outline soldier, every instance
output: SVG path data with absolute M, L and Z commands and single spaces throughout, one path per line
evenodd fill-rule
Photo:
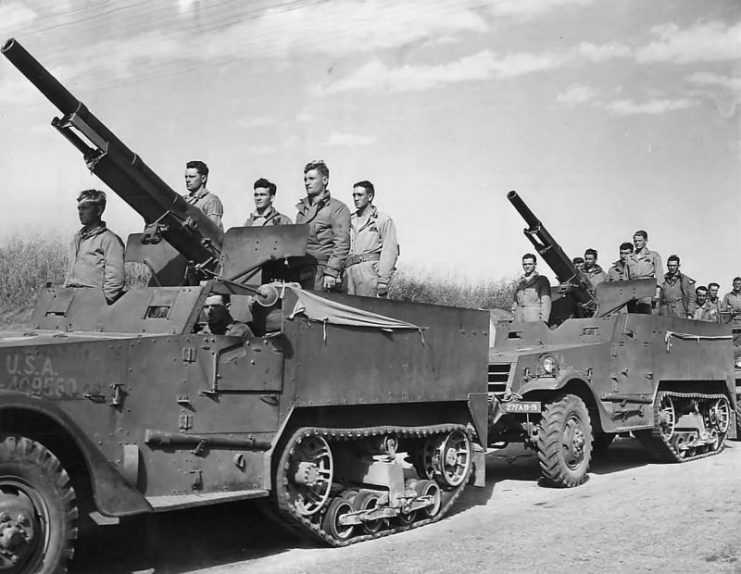
M 252 336 L 253 335 L 249 327 L 244 323 L 234 320 L 230 314 L 229 310 L 230 302 L 230 295 L 210 294 L 207 298 L 203 308 L 207 319 L 207 323 L 200 332 L 209 334 L 244 337 Z
M 293 223 L 290 218 L 278 212 L 273 205 L 277 189 L 275 184 L 264 178 L 260 178 L 254 182 L 254 199 L 256 210 L 249 217 L 244 224 L 244 227 L 259 227 L 271 225 L 289 225 Z
M 515 298 L 512 309 L 516 321 L 541 321 L 548 322 L 551 309 L 551 300 L 550 283 L 546 277 L 538 274 L 536 270 L 537 260 L 535 254 L 527 253 L 522 258 L 522 265 L 524 273 L 516 287 Z
M 187 162 L 185 173 L 185 181 L 186 187 L 189 193 L 183 196 L 189 204 L 193 205 L 198 208 L 223 231 L 223 225 L 222 221 L 223 213 L 223 207 L 220 199 L 206 188 L 208 178 L 209 170 L 206 164 L 201 161 L 196 160 Z
M 580 257 L 576 257 L 572 259 L 572 262 L 578 273 L 583 273 L 584 271 L 585 262 L 584 258 Z
M 694 318 L 696 306 L 695 299 L 695 291 L 694 287 L 695 281 L 688 276 L 679 271 L 680 263 L 680 258 L 676 255 L 671 255 L 667 261 L 667 272 L 661 285 L 660 305 L 660 314 L 666 316 L 673 316 L 690 319 Z
M 372 203 L 376 192 L 371 181 L 360 181 L 353 186 L 353 198 L 356 210 L 351 216 L 350 238 L 351 242 L 350 253 L 346 262 L 345 276 L 347 281 L 347 293 L 372 297 L 387 297 L 389 285 L 399 253 L 399 249 L 394 222 L 390 217 L 378 211 Z
M 663 269 L 660 255 L 656 252 L 649 250 L 647 246 L 648 236 L 647 232 L 643 230 L 637 230 L 633 236 L 634 252 L 628 261 L 629 273 L 631 279 L 636 279 L 657 278 L 657 283 L 663 279 Z M 638 300 L 629 304 L 629 311 L 646 314 L 651 314 L 652 310 L 652 299 L 649 297 Z M 657 284 L 657 288 L 660 294 L 660 290 Z
M 707 312 L 707 288 L 705 285 L 696 287 L 695 292 L 695 299 L 696 307 L 694 317 L 695 320 L 707 321 L 710 322 L 712 321 Z
M 726 294 L 723 299 L 722 306 L 723 312 L 730 314 L 733 328 L 741 327 L 741 277 L 735 277 L 732 282 L 732 291 Z
M 106 301 L 110 304 L 117 300 L 123 293 L 125 276 L 124 269 L 124 243 L 116 234 L 108 229 L 105 222 L 101 218 L 106 206 L 106 193 L 92 188 L 81 192 L 77 198 L 79 219 L 83 226 L 73 237 L 68 271 L 65 282 L 65 287 L 102 288 Z
M 331 197 L 328 189 L 329 169 L 323 161 L 315 161 L 307 164 L 304 169 L 304 183 L 307 194 L 297 205 L 298 212 L 296 218 L 296 224 L 310 224 L 310 233 L 306 248 L 307 256 L 298 277 L 302 287 L 317 290 L 341 290 L 341 275 L 350 247 L 350 210 L 345 204 Z
M 706 304 L 706 313 L 712 322 L 721 323 L 722 319 L 723 304 L 722 301 L 718 295 L 720 286 L 715 282 L 708 283 L 708 290 Z
M 613 263 L 607 274 L 607 281 L 625 281 L 630 280 L 629 268 L 628 263 L 630 257 L 633 252 L 633 245 L 629 242 L 623 242 L 619 248 L 619 259 Z
M 598 254 L 595 249 L 590 248 L 585 251 L 584 258 L 584 267 L 583 272 L 585 276 L 589 281 L 593 289 L 596 289 L 598 284 L 606 280 L 606 274 L 597 262 Z

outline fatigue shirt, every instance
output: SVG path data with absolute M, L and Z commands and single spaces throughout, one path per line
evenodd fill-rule
M 719 323 L 719 315 L 717 312 L 717 306 L 712 304 L 709 300 L 705 300 L 707 301 L 702 305 L 698 305 L 697 304 L 693 319 L 701 321 Z
M 630 280 L 629 267 L 626 262 L 621 261 L 623 260 L 619 260 L 614 262 L 608 272 L 606 280 L 609 281 L 625 281 Z
M 583 274 L 589 281 L 593 289 L 596 289 L 597 285 L 607 279 L 606 275 L 602 268 L 598 264 L 594 264 L 590 269 L 584 269 Z
M 522 276 L 516 288 L 513 309 L 515 316 L 515 321 L 548 321 L 551 309 L 551 299 L 550 284 L 547 278 L 541 275 L 536 272 L 529 278 Z
M 705 308 L 705 314 L 708 318 L 707 320 L 717 323 L 722 323 L 722 316 L 721 311 L 723 308 L 723 304 L 720 298 L 718 296 L 714 301 L 709 297 L 708 297 L 703 307 Z
M 307 255 L 314 257 L 319 265 L 325 266 L 323 273 L 336 278 L 343 269 L 350 247 L 350 210 L 345 204 L 331 197 L 327 190 L 323 198 L 319 199 L 315 204 L 311 205 L 308 197 L 303 198 L 296 206 L 298 210 L 296 224 L 309 224 L 310 230 L 306 248 Z
M 260 227 L 272 225 L 291 225 L 292 223 L 290 218 L 280 213 L 271 205 L 262 215 L 256 212 L 251 213 L 251 214 L 244 224 L 244 227 Z
M 351 215 L 350 232 L 350 255 L 357 255 L 369 253 L 378 253 L 380 257 L 378 265 L 378 283 L 388 285 L 394 270 L 399 253 L 399 249 L 394 221 L 388 216 L 378 211 L 375 206 L 370 205 L 365 209 L 369 210 L 367 217 L 363 218 L 356 212 Z
M 198 208 L 223 231 L 223 225 L 222 221 L 223 213 L 223 207 L 219 197 L 202 187 L 199 191 L 194 194 L 187 194 L 183 195 L 184 199 L 190 204 Z
M 723 297 L 722 310 L 728 312 L 733 312 L 732 321 L 733 326 L 737 326 L 741 325 L 741 293 L 734 293 L 733 291 L 728 293 Z
M 656 278 L 658 282 L 664 275 L 663 268 L 660 255 L 656 252 L 650 250 L 644 246 L 641 250 L 633 253 L 628 259 L 629 275 L 631 279 L 635 279 Z
M 118 236 L 107 228 L 104 221 L 97 226 L 88 230 L 84 227 L 75 234 L 71 243 L 68 272 L 66 276 L 65 287 L 76 287 L 102 288 L 105 298 L 110 301 L 117 299 L 122 293 L 124 286 L 124 243 Z
M 661 285 L 660 310 L 660 315 L 672 316 L 672 315 L 683 318 L 694 317 L 696 306 L 695 295 L 694 280 L 679 271 L 676 275 L 666 274 Z

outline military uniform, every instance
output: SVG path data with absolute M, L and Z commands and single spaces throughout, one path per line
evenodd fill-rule
M 289 217 L 279 213 L 272 205 L 262 214 L 258 214 L 257 212 L 253 212 L 249 217 L 244 224 L 244 227 L 260 227 L 274 225 L 291 225 L 292 221 Z
M 547 278 L 535 272 L 530 278 L 522 277 L 517 285 L 515 293 L 515 301 L 512 310 L 515 316 L 515 321 L 523 321 L 527 322 L 536 321 L 548 321 L 551 309 L 551 299 L 550 284 Z
M 695 311 L 693 319 L 701 321 L 719 323 L 719 316 L 717 312 L 717 307 L 707 300 L 703 305 L 697 305 Z
M 350 254 L 346 261 L 345 277 L 347 284 L 347 293 L 372 297 L 377 296 L 379 288 L 387 288 L 394 270 L 399 253 L 399 249 L 395 226 L 392 219 L 388 216 L 379 212 L 375 206 L 367 205 L 365 217 L 360 217 L 356 211 L 351 217 L 350 234 L 351 245 Z
M 664 276 L 663 268 L 660 255 L 644 246 L 641 250 L 635 252 L 628 257 L 628 270 L 630 279 L 639 279 L 656 278 L 657 284 Z M 641 312 L 647 314 L 651 314 L 652 297 L 645 297 L 632 302 L 628 305 L 629 311 Z
M 73 287 L 102 288 L 104 295 L 108 301 L 115 301 L 123 292 L 125 275 L 124 270 L 124 245 L 122 240 L 114 233 L 107 228 L 105 221 L 90 229 L 83 228 L 74 235 L 71 246 L 68 270 L 64 286 Z
M 709 296 L 703 306 L 705 309 L 704 314 L 707 320 L 717 323 L 721 323 L 722 313 L 721 315 L 722 308 L 722 304 L 721 299 L 717 297 L 713 301 Z
M 666 316 L 674 316 L 682 318 L 693 318 L 695 313 L 696 306 L 695 295 L 695 281 L 683 273 L 679 272 L 674 275 L 667 273 L 661 286 L 660 307 L 660 314 Z
M 328 275 L 337 279 L 344 268 L 350 246 L 350 210 L 345 204 L 331 197 L 328 190 L 324 197 L 314 204 L 310 204 L 308 197 L 303 198 L 297 205 L 298 212 L 296 218 L 296 224 L 309 224 L 310 230 L 306 248 L 307 257 L 299 270 L 298 280 L 303 288 L 318 290 L 323 290 L 323 276 Z
M 223 225 L 222 221 L 223 213 L 223 207 L 219 198 L 204 187 L 194 194 L 185 194 L 183 197 L 188 203 L 198 208 L 223 231 Z
M 597 285 L 607 279 L 607 276 L 599 264 L 595 264 L 590 268 L 588 269 L 585 267 L 583 274 L 589 281 L 593 289 L 596 289 Z
M 736 293 L 732 291 L 725 295 L 722 302 L 722 311 L 733 313 L 732 318 L 732 323 L 733 327 L 737 327 L 741 326 L 741 293 Z
M 631 279 L 629 272 L 629 267 L 627 263 L 621 260 L 617 260 L 619 261 L 614 262 L 608 271 L 606 279 L 608 281 L 626 281 Z

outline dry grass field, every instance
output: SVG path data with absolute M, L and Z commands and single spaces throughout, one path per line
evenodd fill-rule
M 48 284 L 63 284 L 68 255 L 69 240 L 60 238 L 44 239 L 19 239 L 15 238 L 0 246 L 0 323 L 4 326 L 23 326 L 31 315 L 37 292 Z M 511 279 L 495 281 L 471 281 L 454 276 L 408 269 L 402 265 L 396 274 L 390 290 L 390 298 L 401 301 L 427 303 L 450 306 L 487 309 L 510 309 L 515 282 Z M 128 286 L 147 284 L 147 271 L 142 265 L 128 263 L 126 269 L 127 274 L 126 281 Z

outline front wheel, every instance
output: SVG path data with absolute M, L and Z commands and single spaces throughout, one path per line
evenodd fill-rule
M 76 521 L 78 512 L 75 501 L 75 494 L 68 475 L 57 458 L 41 444 L 28 438 L 19 436 L 4 436 L 0 442 L 0 571 L 4 574 L 29 574 L 39 572 L 61 574 L 67 572 L 67 563 L 72 558 L 77 534 Z
M 586 479 L 592 453 L 592 430 L 588 410 L 583 400 L 576 395 L 568 394 L 557 401 L 547 404 L 541 418 L 537 442 L 539 463 L 542 475 L 546 483 L 552 486 L 568 488 L 582 484 Z

